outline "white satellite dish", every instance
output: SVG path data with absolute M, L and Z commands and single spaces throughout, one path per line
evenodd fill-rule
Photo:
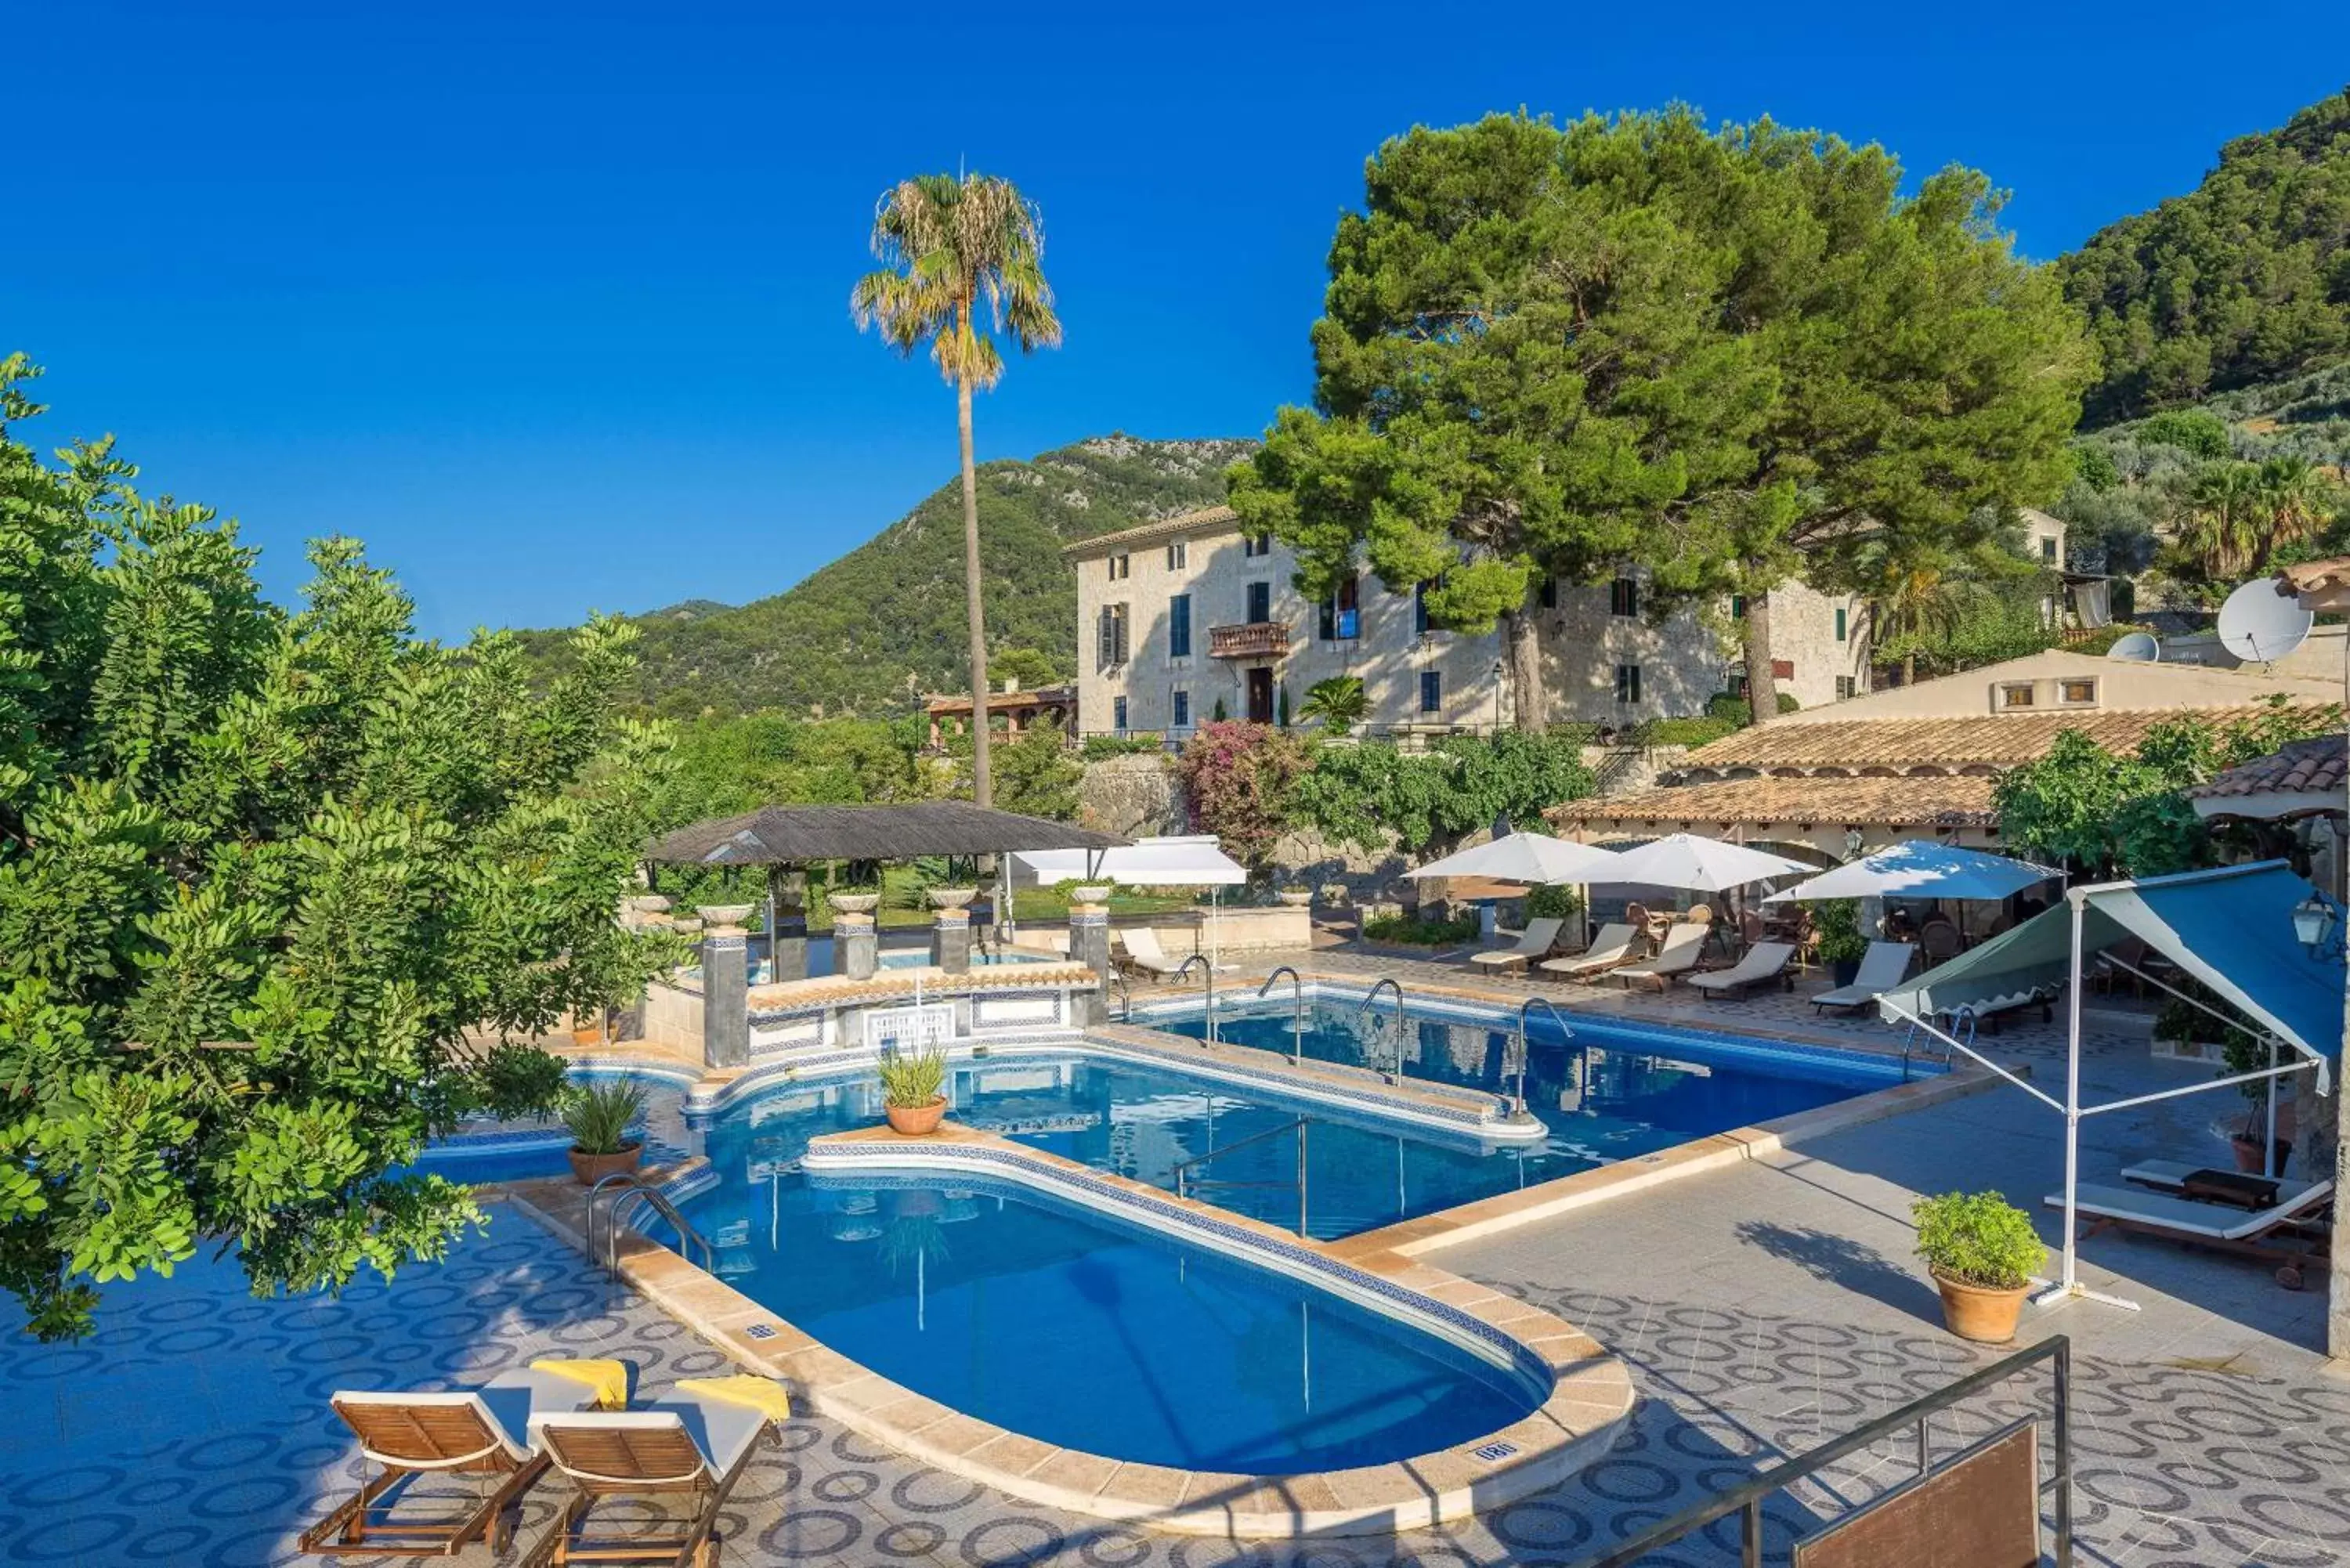
M 2307 638 L 2314 618 L 2294 597 L 2278 594 L 2273 577 L 2250 581 L 2235 589 L 2222 606 L 2218 621 L 2218 635 L 2223 647 L 2241 660 L 2268 663 L 2291 654 Z
M 2111 647 L 2106 657 L 2112 660 L 2128 662 L 2156 662 L 2160 659 L 2160 643 L 2152 634 L 2142 631 L 2133 631 L 2117 639 Z

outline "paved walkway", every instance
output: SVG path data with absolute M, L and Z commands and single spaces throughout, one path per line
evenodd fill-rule
M 882 1452 L 822 1418 L 794 1422 L 780 1458 L 755 1469 L 729 1512 L 728 1562 L 1203 1568 L 1220 1565 L 1563 1564 L 1991 1358 L 1947 1336 L 1911 1244 L 1906 1211 L 1917 1192 L 1992 1186 L 2033 1208 L 2062 1174 L 2056 1116 L 2015 1090 L 2001 1090 L 1817 1139 L 1780 1155 L 1444 1252 L 1442 1264 L 1555 1308 L 1632 1363 L 1645 1401 L 1616 1451 L 1565 1487 L 1450 1531 L 1287 1547 L 1164 1537 L 1038 1509 Z M 721 1369 L 717 1355 L 633 1296 L 608 1288 L 560 1244 L 501 1206 L 489 1232 L 446 1262 L 328 1301 L 252 1302 L 234 1270 L 206 1263 L 109 1294 L 96 1339 L 80 1346 L 36 1346 L 1 1304 L 0 1563 L 242 1565 L 293 1562 L 293 1539 L 350 1474 L 351 1455 L 325 1403 L 339 1386 L 458 1386 L 541 1354 L 615 1355 L 635 1363 L 642 1389 Z M 2033 1332 L 2075 1335 L 2079 1560 L 2120 1568 L 2350 1565 L 2350 1386 L 2322 1370 L 2322 1295 L 2282 1292 L 2260 1266 L 2135 1241 L 2098 1241 L 2086 1250 L 2091 1282 L 2140 1300 L 2142 1314 L 2078 1303 L 2033 1320 Z M 2225 1157 L 2209 1125 L 2230 1106 L 2214 1095 L 2091 1121 L 2090 1178 L 2152 1151 Z M 1771 1562 L 1796 1532 L 1908 1475 L 1906 1438 L 1773 1508 Z M 2118 1031 L 2095 1037 L 2085 1074 L 2092 1099 L 2198 1080 L 2210 1069 L 2148 1061 L 2142 1038 Z M 1955 1413 L 1939 1431 L 1951 1447 L 2031 1407 L 2044 1379 Z M 1737 1561 L 1727 1530 L 1652 1561 L 1691 1566 Z M 543 1486 L 525 1514 L 525 1545 L 548 1521 L 555 1489 Z M 2009 1035 L 2011 1051 L 2054 1058 L 2047 1031 Z M 1039 1345 L 1037 1376 L 1067 1376 Z

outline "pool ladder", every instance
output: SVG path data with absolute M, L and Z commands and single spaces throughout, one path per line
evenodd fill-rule
M 1188 1199 L 1196 1188 L 1281 1188 L 1294 1186 L 1298 1197 L 1297 1234 L 1308 1239 L 1307 1180 L 1308 1118 L 1302 1116 L 1178 1163 L 1173 1168 L 1176 1197 Z M 1296 1135 L 1296 1166 L 1295 1182 L 1239 1180 L 1192 1177 L 1192 1170 L 1233 1151 L 1293 1132 Z
M 591 1261 L 600 1260 L 608 1274 L 617 1280 L 617 1241 L 622 1216 L 631 1203 L 640 1202 L 678 1233 L 680 1253 L 691 1263 L 698 1248 L 703 1271 L 715 1275 L 714 1249 L 686 1220 L 670 1199 L 632 1173 L 622 1172 L 602 1179 L 590 1189 L 586 1209 L 586 1240 Z M 599 1211 L 603 1220 L 603 1246 L 599 1254 L 597 1243 Z
M 1511 1100 L 1513 1116 L 1523 1116 L 1526 1111 L 1525 1086 L 1529 1055 L 1528 1021 L 1531 1012 L 1537 1006 L 1548 1012 L 1560 1026 L 1565 1040 L 1571 1043 L 1575 1039 L 1575 1032 L 1565 1016 L 1544 997 L 1528 997 L 1522 1005 L 1516 1033 L 1516 1047 L 1514 1063 L 1511 1064 L 1515 1079 L 1515 1089 Z
M 1399 983 L 1391 977 L 1382 977 L 1374 983 L 1358 1006 L 1357 1017 L 1361 1017 L 1371 1013 L 1381 989 L 1392 989 L 1395 996 L 1396 1018 L 1393 1044 L 1393 1066 L 1391 1072 L 1376 1068 L 1384 1081 L 1391 1084 L 1402 1082 L 1406 1075 L 1404 1057 L 1409 1023 L 1405 994 Z

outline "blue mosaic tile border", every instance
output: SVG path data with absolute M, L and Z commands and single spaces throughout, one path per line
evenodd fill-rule
M 1390 1316 L 1420 1318 L 1451 1331 L 1449 1337 L 1482 1347 L 1488 1358 L 1525 1378 L 1546 1398 L 1555 1380 L 1548 1364 L 1510 1334 L 1451 1305 L 1314 1251 L 1179 1205 L 1155 1192 L 1146 1194 L 1102 1179 L 1093 1172 L 1066 1169 L 1007 1149 L 947 1144 L 913 1150 L 890 1145 L 817 1142 L 803 1157 L 803 1168 L 811 1178 L 855 1173 L 860 1182 L 894 1166 L 926 1168 L 980 1166 L 1003 1171 L 1016 1184 L 1061 1192 L 1072 1200 L 1119 1211 L 1149 1229 L 1183 1235 L 1226 1254 L 1275 1259 L 1291 1266 L 1285 1272 L 1312 1275 L 1322 1288 L 1388 1303 Z

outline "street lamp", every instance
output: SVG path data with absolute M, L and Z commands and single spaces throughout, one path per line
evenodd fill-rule
M 2334 946 L 2339 922 L 2336 909 L 2320 894 L 2314 893 L 2293 908 L 2292 918 L 2297 938 L 2313 957 L 2324 957 Z

